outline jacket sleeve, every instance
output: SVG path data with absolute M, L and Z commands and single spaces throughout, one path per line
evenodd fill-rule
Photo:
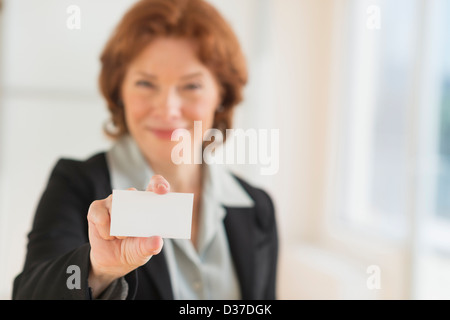
M 60 160 L 53 169 L 47 186 L 39 202 L 34 219 L 32 229 L 28 236 L 27 253 L 23 270 L 15 279 L 13 289 L 12 299 L 87 299 L 91 297 L 87 281 L 89 270 L 89 260 L 90 246 L 88 240 L 88 234 L 87 213 L 90 205 L 94 199 L 92 189 L 81 167 L 83 162 L 68 160 Z

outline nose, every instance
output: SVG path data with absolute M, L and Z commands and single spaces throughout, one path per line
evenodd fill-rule
M 155 115 L 162 120 L 172 120 L 180 117 L 181 113 L 181 108 L 182 102 L 181 98 L 177 92 L 176 88 L 169 88 L 160 92 L 158 99 L 155 106 Z

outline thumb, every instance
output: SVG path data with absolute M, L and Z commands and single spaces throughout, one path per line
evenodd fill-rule
M 163 245 L 163 241 L 162 237 L 158 236 L 152 236 L 154 237 L 142 238 L 141 237 L 140 246 L 139 246 L 141 253 L 140 251 L 141 256 L 145 257 L 149 256 L 156 255 L 162 250 Z

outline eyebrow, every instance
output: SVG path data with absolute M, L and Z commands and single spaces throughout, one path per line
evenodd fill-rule
M 203 76 L 203 73 L 199 71 L 200 72 L 196 72 L 182 76 L 181 79 L 183 80 L 196 77 L 199 76 Z M 138 71 L 137 73 L 147 78 L 157 79 L 158 77 L 155 75 L 147 73 L 142 71 Z
M 143 76 L 147 78 L 157 78 L 155 75 L 149 74 L 145 72 L 141 71 L 137 71 L 136 73 Z
M 203 73 L 201 72 L 197 72 L 189 74 L 188 74 L 181 77 L 181 79 L 187 79 L 196 77 L 201 76 L 203 76 Z

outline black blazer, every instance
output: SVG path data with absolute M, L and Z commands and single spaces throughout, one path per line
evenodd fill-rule
M 90 246 L 88 240 L 88 231 L 87 214 L 90 204 L 95 200 L 103 199 L 110 195 L 112 191 L 105 153 L 100 153 L 85 161 L 79 161 L 63 159 L 59 160 L 52 172 L 47 186 L 38 205 L 31 231 L 28 236 L 27 254 L 23 270 L 15 279 L 12 299 L 91 299 L 91 293 L 88 282 Z M 275 288 L 278 242 L 273 203 L 265 192 L 251 186 L 239 178 L 235 177 L 255 202 L 254 208 L 225 208 L 227 213 L 224 222 L 231 254 L 237 274 L 243 299 L 275 299 Z M 129 285 L 129 293 L 127 299 L 174 299 L 163 247 L 160 254 L 155 256 L 146 264 L 129 273 L 125 277 Z M 69 289 L 66 284 L 73 271 L 67 270 L 70 265 L 79 266 L 81 273 L 81 288 Z

